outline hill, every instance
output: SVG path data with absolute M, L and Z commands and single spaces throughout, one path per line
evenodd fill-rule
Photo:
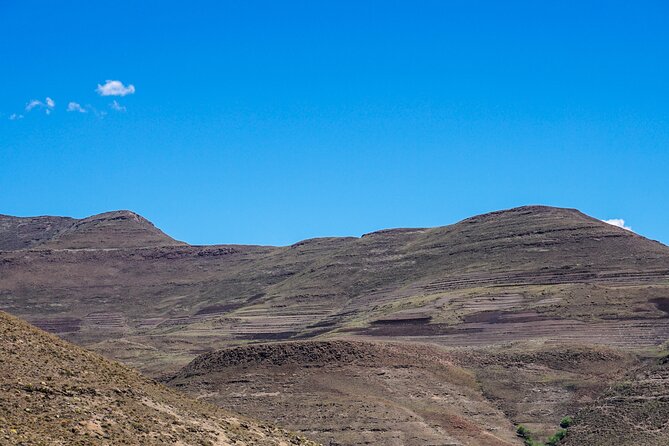
M 32 248 L 74 249 L 108 249 L 179 245 L 183 244 L 172 239 L 157 228 L 150 222 L 134 212 L 128 211 L 113 211 L 81 219 L 75 219 L 67 217 L 29 217 L 25 218 L 0 215 L 0 250 L 16 250 Z
M 142 218 L 105 219 L 72 231 L 56 228 L 37 236 L 1 239 L 11 248 L 0 252 L 0 307 L 64 338 L 131 365 L 201 398 L 256 418 L 277 421 L 321 440 L 338 444 L 367 444 L 381 437 L 388 444 L 496 444 L 500 441 L 521 444 L 513 435 L 513 426 L 523 424 L 542 442 L 554 433 L 562 416 L 576 415 L 573 438 L 593 439 L 587 432 L 598 431 L 607 442 L 616 438 L 604 415 L 587 418 L 584 411 L 603 414 L 607 393 L 628 379 L 629 370 L 644 370 L 669 335 L 669 247 L 570 209 L 529 206 L 472 217 L 447 227 L 383 230 L 357 237 L 309 239 L 286 247 L 226 245 L 194 246 L 166 241 L 149 242 Z M 632 390 L 660 404 L 663 396 L 647 385 Z M 293 357 L 286 363 L 267 363 L 266 358 Z M 187 372 L 200 363 L 208 365 L 195 373 Z M 661 444 L 667 437 L 661 432 L 654 438 Z M 622 410 L 642 414 L 634 405 Z
M 314 444 L 272 426 L 245 419 L 204 403 L 194 401 L 143 376 L 131 369 L 103 358 L 38 330 L 23 322 L 0 311 L 0 445 L 158 445 L 163 444 L 196 445 L 263 445 Z
M 207 401 L 286 426 L 327 444 L 358 445 L 362 444 L 405 445 L 518 445 L 522 443 L 514 431 L 520 424 L 529 429 L 535 441 L 545 441 L 559 430 L 559 422 L 564 416 L 577 414 L 573 437 L 586 440 L 569 444 L 612 444 L 617 433 L 629 426 L 618 422 L 619 428 L 604 432 L 601 426 L 608 426 L 607 420 L 595 414 L 602 403 L 590 404 L 611 388 L 619 387 L 631 369 L 643 369 L 652 360 L 612 348 L 589 345 L 556 345 L 519 343 L 492 347 L 445 347 L 425 344 L 335 339 L 326 341 L 285 342 L 234 347 L 201 355 L 165 382 Z M 646 412 L 630 406 L 627 414 L 636 416 L 637 430 L 643 431 L 649 424 L 638 421 L 653 408 L 665 405 L 663 392 L 643 393 Z M 661 445 L 668 437 L 666 433 L 653 430 L 645 433 L 656 441 L 638 444 Z M 593 443 L 591 438 L 582 434 L 596 431 L 601 443 Z M 599 430 L 582 427 L 595 423 L 601 424 Z M 660 423 L 663 413 L 653 417 Z M 656 391 L 663 385 L 656 382 Z
M 129 236 L 144 220 L 132 217 L 99 221 L 92 216 L 92 229 L 77 229 L 24 249 L 0 252 L 0 307 L 75 342 L 155 374 L 178 369 L 199 353 L 247 341 L 283 340 L 346 335 L 365 339 L 426 340 L 446 345 L 485 345 L 508 341 L 539 340 L 598 343 L 623 347 L 653 346 L 669 338 L 669 319 L 666 311 L 669 292 L 669 247 L 607 224 L 570 209 L 530 206 L 477 216 L 449 226 L 429 229 L 386 230 L 357 237 L 311 239 L 286 247 L 153 245 Z M 94 237 L 97 242 L 122 238 L 125 242 L 101 242 L 101 248 L 89 241 L 95 231 L 106 235 Z M 71 243 L 70 232 L 87 243 Z
M 279 343 L 230 348 L 200 356 L 167 382 L 171 385 L 220 405 L 229 405 L 259 418 L 286 425 L 326 444 L 372 444 L 417 446 L 430 444 L 517 445 L 512 423 L 481 394 L 473 375 L 455 364 L 446 352 L 438 348 L 422 345 L 333 340 Z

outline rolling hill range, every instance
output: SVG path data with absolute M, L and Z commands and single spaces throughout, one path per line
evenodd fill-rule
M 0 444 L 32 446 L 43 445 L 161 445 L 165 444 L 190 445 L 306 445 L 315 444 L 275 427 L 236 416 L 214 406 L 192 400 L 149 379 L 129 368 L 107 360 L 41 331 L 5 313 L 0 312 Z
M 569 445 L 580 438 L 605 442 L 617 437 L 617 430 L 606 430 L 608 401 L 618 398 L 631 421 L 645 413 L 644 398 L 663 409 L 666 396 L 654 380 L 669 336 L 669 247 L 573 210 L 541 206 L 528 206 L 476 216 L 446 227 L 384 230 L 356 237 L 310 239 L 285 247 L 227 245 L 193 246 L 173 240 L 137 214 L 122 210 L 78 220 L 56 217 L 0 217 L 0 308 L 77 344 L 127 364 L 195 396 L 254 417 L 279 423 L 328 444 L 484 445 L 523 444 L 513 431 L 521 422 L 542 442 L 554 434 L 563 415 L 577 415 Z M 661 445 L 667 438 L 660 421 L 655 433 L 619 444 Z M 633 387 L 632 372 L 637 371 L 642 383 Z M 631 383 L 625 396 L 619 393 L 622 384 Z
M 49 217 L 1 220 L 0 307 L 42 328 L 154 374 L 177 369 L 201 352 L 246 342 L 336 336 L 433 342 L 445 345 L 485 345 L 508 341 L 545 339 L 554 342 L 586 342 L 625 347 L 652 346 L 669 337 L 669 247 L 599 221 L 574 210 L 534 206 L 480 215 L 450 226 L 428 229 L 404 229 L 380 231 L 359 237 L 310 239 L 287 247 L 239 246 L 191 246 L 174 241 L 138 215 L 122 211 L 66 222 Z

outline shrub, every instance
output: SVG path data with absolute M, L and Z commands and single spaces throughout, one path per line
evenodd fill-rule
M 555 434 L 549 438 L 546 444 L 546 446 L 557 446 L 562 439 L 566 437 L 567 433 L 567 429 L 562 429 L 558 431 Z
M 530 438 L 530 431 L 522 425 L 519 425 L 517 428 L 516 432 L 519 437 L 524 438 Z
M 560 427 L 565 428 L 565 429 L 572 425 L 573 423 L 573 418 L 569 416 L 565 416 L 560 422 Z
M 519 425 L 516 430 L 517 435 L 522 438 L 523 438 L 525 446 L 541 446 L 540 443 L 534 441 L 531 437 L 531 432 L 526 428 L 522 425 Z

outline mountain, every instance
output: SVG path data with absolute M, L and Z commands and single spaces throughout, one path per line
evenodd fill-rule
M 0 250 L 16 250 L 28 248 L 39 245 L 48 241 L 62 231 L 70 227 L 77 220 L 67 217 L 52 217 L 48 216 L 38 217 L 29 217 L 23 218 L 4 215 L 0 215 Z
M 0 250 L 38 249 L 42 248 L 65 249 L 109 249 L 180 245 L 184 244 L 174 240 L 155 227 L 152 223 L 132 211 L 113 211 L 81 219 L 75 219 L 67 217 L 29 217 L 25 218 L 0 215 Z
M 669 247 L 585 215 L 577 210 L 539 206 L 528 206 L 476 216 L 448 226 L 383 230 L 357 237 L 312 238 L 286 247 L 228 245 L 196 246 L 177 243 L 133 213 L 80 226 L 56 223 L 40 232 L 26 219 L 23 232 L 3 232 L 0 256 L 0 307 L 64 338 L 132 366 L 196 396 L 255 417 L 280 421 L 289 427 L 336 444 L 364 444 L 377 437 L 390 444 L 501 444 L 494 441 L 521 442 L 513 436 L 514 425 L 523 424 L 542 442 L 555 433 L 562 416 L 580 414 L 627 378 L 629 370 L 646 368 L 669 336 Z M 277 355 L 272 349 L 293 354 L 292 364 L 234 363 L 188 374 L 200 354 L 227 358 L 231 351 Z M 308 362 L 326 348 L 321 342 L 335 342 L 334 352 L 343 347 L 342 360 Z M 456 369 L 468 379 L 448 389 L 438 384 Z M 578 417 L 573 434 L 583 434 L 585 423 L 596 427 L 605 418 Z M 350 348 L 372 358 L 367 362 L 344 362 Z M 355 424 L 345 416 L 352 408 L 363 415 Z M 382 353 L 392 351 L 395 359 L 384 362 Z M 490 432 L 492 436 L 468 437 L 475 432 Z M 361 413 L 360 398 L 370 401 Z M 434 415 L 452 413 L 453 420 Z M 661 394 L 648 395 L 661 402 Z M 300 349 L 285 345 L 298 342 Z
M 116 444 L 139 445 L 174 444 L 187 445 L 262 445 L 315 444 L 267 424 L 263 424 L 234 415 L 213 406 L 192 400 L 149 379 L 129 368 L 107 360 L 41 331 L 16 318 L 0 312 L 0 444 L 25 445 L 105 445 Z
M 108 214 L 83 220 L 43 242 L 18 250 L 0 252 L 0 307 L 68 339 L 152 373 L 174 371 L 200 353 L 238 343 L 341 335 L 378 339 L 425 339 L 445 345 L 483 345 L 514 340 L 543 339 L 567 342 L 585 341 L 617 346 L 652 346 L 669 336 L 669 320 L 665 311 L 669 284 L 669 247 L 569 209 L 531 206 L 477 216 L 449 226 L 429 229 L 385 230 L 357 237 L 311 239 L 285 247 L 242 246 L 238 245 L 196 246 L 177 244 L 167 237 L 161 246 L 147 244 L 152 226 L 133 214 Z

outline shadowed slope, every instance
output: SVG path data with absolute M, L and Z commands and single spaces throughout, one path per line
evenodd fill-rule
M 67 217 L 53 217 L 49 216 L 35 217 L 16 217 L 5 215 L 0 215 L 0 251 L 9 251 L 30 248 L 50 240 L 58 234 L 71 226 L 77 220 Z
M 197 445 L 268 445 L 313 444 L 279 429 L 234 416 L 220 409 L 190 399 L 143 377 L 135 371 L 69 344 L 0 311 L 0 444 L 25 445 L 160 445 L 164 444 Z

